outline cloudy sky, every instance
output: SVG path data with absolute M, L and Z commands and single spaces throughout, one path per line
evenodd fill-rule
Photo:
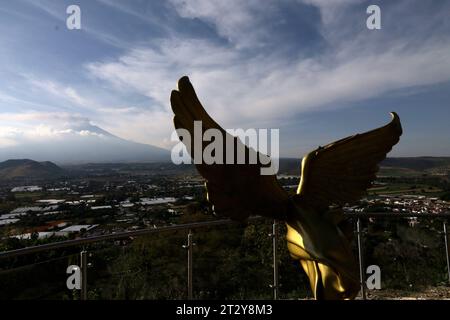
M 2 0 L 0 6 L 0 147 L 11 146 L 25 140 L 30 141 L 76 134 L 84 135 L 95 134 L 95 125 L 123 138 L 167 148 L 171 147 L 172 117 L 169 102 L 170 91 L 175 88 L 178 77 L 188 74 L 209 113 L 226 128 L 280 128 L 281 155 L 297 157 L 312 149 L 345 136 L 377 127 L 389 121 L 389 111 L 397 111 L 403 123 L 404 135 L 391 156 L 450 155 L 450 1 L 392 0 L 386 1 L 338 0 L 226 0 L 208 0 L 126 1 Z M 81 30 L 68 30 L 66 26 L 66 7 L 75 3 L 81 7 Z M 381 7 L 381 30 L 370 30 L 366 28 L 367 8 L 372 3 Z

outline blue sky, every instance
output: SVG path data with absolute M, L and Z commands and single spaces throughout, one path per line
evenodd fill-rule
M 372 129 L 389 121 L 389 111 L 397 111 L 403 123 L 404 133 L 399 145 L 392 151 L 391 156 L 450 155 L 450 1 L 393 0 L 389 1 L 329 0 L 226 1 L 216 0 L 118 1 L 2 0 L 0 7 L 0 147 L 42 139 L 63 138 L 69 134 L 94 134 L 95 125 L 125 139 L 171 148 L 170 135 L 173 130 L 169 96 L 179 77 L 188 74 L 209 113 L 226 128 L 280 128 L 281 156 L 299 157 L 310 150 L 348 135 Z M 72 4 L 80 5 L 82 30 L 66 29 L 66 7 Z M 366 29 L 367 8 L 372 3 L 381 7 L 381 30 Z

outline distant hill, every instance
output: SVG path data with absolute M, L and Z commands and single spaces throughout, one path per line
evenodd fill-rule
M 51 179 L 87 171 L 97 174 L 110 174 L 114 172 L 131 172 L 135 174 L 144 171 L 153 170 L 162 173 L 172 174 L 176 173 L 193 174 L 197 172 L 194 165 L 188 165 L 178 166 L 166 161 L 155 163 L 148 162 L 136 163 L 96 163 L 60 167 L 53 163 L 48 161 L 40 162 L 27 159 L 17 159 L 0 162 L 0 180 L 21 179 Z M 387 175 L 392 176 L 413 176 L 425 174 L 446 174 L 450 173 L 450 157 L 406 157 L 404 158 L 387 158 L 381 163 L 379 174 L 383 176 Z M 300 176 L 301 164 L 301 159 L 291 158 L 280 158 L 279 174 L 284 174 Z
M 387 167 L 398 167 L 421 171 L 435 168 L 446 167 L 450 167 L 450 157 L 402 157 L 398 158 L 387 158 L 382 162 L 382 166 Z
M 42 162 L 38 162 L 33 160 L 27 159 L 12 159 L 0 163 L 0 179 L 4 180 L 19 179 L 23 178 L 30 179 L 50 179 L 59 177 L 64 175 L 65 171 L 53 163 L 48 161 Z
M 281 158 L 279 161 L 279 172 L 280 174 L 284 174 L 300 176 L 301 170 L 301 163 L 302 159 L 300 158 Z
M 397 157 L 395 158 L 386 158 L 380 165 L 380 175 L 408 176 L 419 175 L 425 173 L 450 173 L 450 157 Z M 280 168 L 279 172 L 282 174 L 300 175 L 301 159 L 289 158 L 282 158 L 280 161 Z

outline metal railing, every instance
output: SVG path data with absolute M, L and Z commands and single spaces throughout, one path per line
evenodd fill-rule
M 445 248 L 447 267 L 448 280 L 450 284 L 450 262 L 449 258 L 448 237 L 447 229 L 446 224 L 446 218 L 448 219 L 450 216 L 450 212 L 442 213 L 438 214 L 424 213 L 417 214 L 411 213 L 395 213 L 381 212 L 373 213 L 360 212 L 356 213 L 346 214 L 346 216 L 350 216 L 356 219 L 356 231 L 357 239 L 358 255 L 360 275 L 360 285 L 361 289 L 360 291 L 362 299 L 366 300 L 366 287 L 364 279 L 364 261 L 363 232 L 361 226 L 361 219 L 364 218 L 422 218 L 444 218 L 443 225 L 443 229 Z
M 117 240 L 173 231 L 188 230 L 187 237 L 187 243 L 183 246 L 187 251 L 187 295 L 188 299 L 193 299 L 193 264 L 194 230 L 207 227 L 236 224 L 236 222 L 227 219 L 219 220 L 199 222 L 177 225 L 167 226 L 155 228 L 121 232 L 57 242 L 8 251 L 0 252 L 0 259 L 15 257 L 57 249 L 80 246 L 111 240 Z M 371 218 L 439 218 L 443 219 L 443 229 L 447 267 L 448 279 L 450 283 L 450 266 L 448 236 L 446 219 L 450 218 L 450 212 L 438 214 L 424 213 L 420 214 L 404 213 L 389 213 L 385 212 L 377 213 L 371 213 L 359 212 L 357 213 L 345 213 L 345 217 L 350 217 L 356 220 L 356 227 L 358 258 L 359 264 L 361 292 L 361 298 L 366 300 L 366 287 L 364 279 L 364 260 L 363 233 L 361 225 L 361 220 Z M 278 253 L 277 249 L 279 238 L 279 224 L 275 219 L 272 224 L 272 231 L 268 236 L 272 238 L 273 262 L 272 260 L 273 272 L 273 282 L 270 286 L 273 291 L 273 300 L 279 299 L 279 282 Z M 87 285 L 88 253 L 84 246 L 80 254 L 81 288 L 80 297 L 83 301 L 87 299 Z M 258 216 L 249 218 L 249 222 L 259 221 L 265 219 Z

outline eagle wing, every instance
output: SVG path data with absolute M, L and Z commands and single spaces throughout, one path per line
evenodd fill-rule
M 202 121 L 202 136 L 207 129 L 218 129 L 223 135 L 223 148 L 222 163 L 207 164 L 203 161 L 195 166 L 206 181 L 207 197 L 212 206 L 215 213 L 229 217 L 235 220 L 244 220 L 251 215 L 259 215 L 277 219 L 284 219 L 288 209 L 288 195 L 277 182 L 276 175 L 261 175 L 260 169 L 263 165 L 259 161 L 255 164 L 237 164 L 236 151 L 233 155 L 234 160 L 233 164 L 226 163 L 226 150 L 225 145 L 227 140 L 233 141 L 234 150 L 244 150 L 246 160 L 257 151 L 246 146 L 237 138 L 229 134 L 214 121 L 207 113 L 200 102 L 188 77 L 182 77 L 178 83 L 178 90 L 172 91 L 170 100 L 174 115 L 174 124 L 176 129 L 184 129 L 189 132 L 191 139 L 190 145 L 183 141 L 192 158 L 194 150 L 194 121 Z M 208 143 L 202 142 L 201 151 L 203 152 Z M 261 154 L 257 153 L 257 160 Z
M 340 206 L 357 201 L 371 185 L 376 177 L 376 173 L 379 169 L 378 164 L 385 159 L 386 155 L 399 140 L 403 130 L 397 113 L 391 112 L 392 118 L 391 122 L 384 126 L 365 133 L 351 136 L 318 148 L 305 156 L 302 161 L 301 172 L 301 178 L 297 193 L 296 200 L 322 212 L 332 205 Z

